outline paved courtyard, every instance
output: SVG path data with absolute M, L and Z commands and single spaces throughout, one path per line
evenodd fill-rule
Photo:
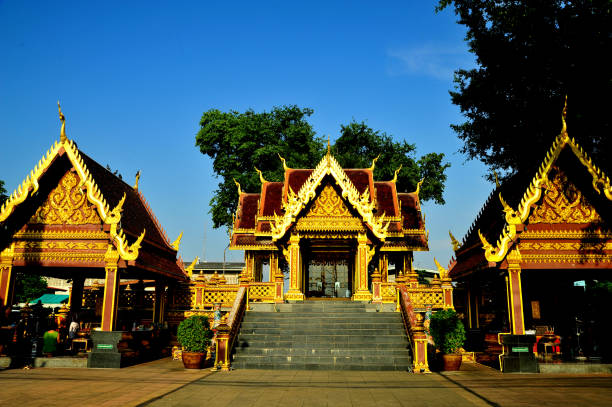
M 612 405 L 612 375 L 505 375 L 481 365 L 465 364 L 461 372 L 421 375 L 397 372 L 299 371 L 239 370 L 229 373 L 185 370 L 180 362 L 165 359 L 141 365 L 117 370 L 95 369 L 59 369 L 7 370 L 0 372 L 0 405 L 23 406 L 73 405 L 86 406 L 293 406 L 554 406 L 587 406 L 592 407 Z

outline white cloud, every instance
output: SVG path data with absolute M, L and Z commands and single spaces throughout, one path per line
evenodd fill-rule
M 452 80 L 454 71 L 460 68 L 464 68 L 468 69 L 474 67 L 474 58 L 464 46 L 449 47 L 432 44 L 424 44 L 417 47 L 394 49 L 388 50 L 389 64 L 388 73 L 393 76 L 402 75 L 423 75 L 432 77 L 441 80 Z

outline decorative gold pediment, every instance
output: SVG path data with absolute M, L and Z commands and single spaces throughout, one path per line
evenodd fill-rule
M 587 200 L 576 186 L 568 180 L 567 176 L 556 168 L 556 173 L 552 180 L 548 183 L 548 187 L 543 197 L 542 203 L 535 209 L 529 218 L 529 223 L 533 224 L 538 223 L 546 223 L 553 224 L 566 223 L 575 224 L 601 222 L 601 217 Z
M 55 224 L 72 225 L 95 224 L 101 224 L 102 221 L 97 212 L 97 208 L 88 202 L 86 192 L 79 186 L 80 182 L 75 172 L 69 171 L 60 179 L 57 187 L 51 191 L 48 197 L 36 211 L 34 215 L 29 220 L 28 224 Z
M 309 210 L 304 217 L 299 218 L 297 222 L 296 229 L 300 231 L 331 231 L 335 232 L 342 231 L 365 231 L 362 221 L 358 218 L 354 217 L 344 201 L 332 185 L 327 184 L 313 202 Z

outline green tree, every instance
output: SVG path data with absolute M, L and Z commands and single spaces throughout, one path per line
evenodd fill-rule
M 395 142 L 391 136 L 371 128 L 363 122 L 353 121 L 347 125 L 341 125 L 341 135 L 336 141 L 332 149 L 335 157 L 344 168 L 365 168 L 370 167 L 373 159 L 378 156 L 374 173 L 374 180 L 388 180 L 392 179 L 396 170 L 402 166 L 397 178 L 397 188 L 399 192 L 410 192 L 415 190 L 419 180 L 424 179 L 419 195 L 422 200 L 433 200 L 437 203 L 444 204 L 443 194 L 446 177 L 445 171 L 451 164 L 443 163 L 444 153 L 430 153 L 416 159 L 416 146 L 405 141 Z
M 16 275 L 15 290 L 15 301 L 18 303 L 31 301 L 39 297 L 45 293 L 47 289 L 47 282 L 45 278 L 38 275 L 32 274 L 19 273 Z
M 4 181 L 0 180 L 0 205 L 2 205 L 7 198 L 8 200 L 7 192 L 4 186 Z
M 320 159 L 324 151 L 323 141 L 315 136 L 313 129 L 306 119 L 314 112 L 310 109 L 293 106 L 274 107 L 270 112 L 255 113 L 252 109 L 241 113 L 236 111 L 224 112 L 214 109 L 205 112 L 200 121 L 200 129 L 196 137 L 196 145 L 202 153 L 213 159 L 213 169 L 221 179 L 210 203 L 213 223 L 215 228 L 223 226 L 232 227 L 232 216 L 237 206 L 236 187 L 233 180 L 238 181 L 244 191 L 258 191 L 260 186 L 259 176 L 254 170 L 254 166 L 265 173 L 266 179 L 272 181 L 282 181 L 284 175 L 283 166 L 277 155 L 284 157 L 288 165 L 297 168 L 309 168 Z
M 473 69 L 460 69 L 455 72 L 455 89 L 450 92 L 452 102 L 460 107 L 466 122 L 450 125 L 464 142 L 462 150 L 470 159 L 479 159 L 492 169 L 499 169 L 512 173 L 520 169 L 531 170 L 539 164 L 561 128 L 560 116 L 565 96 L 568 96 L 568 131 L 593 157 L 597 164 L 609 170 L 610 166 L 608 158 L 612 145 L 610 134 L 612 70 L 609 56 L 611 52 L 612 3 L 608 0 L 551 0 L 527 1 L 505 0 L 440 0 L 436 11 L 453 6 L 459 22 L 467 28 L 466 40 L 470 50 L 476 57 L 477 67 Z
M 210 203 L 214 227 L 231 227 L 232 217 L 237 205 L 235 180 L 239 182 L 243 191 L 259 191 L 260 179 L 253 167 L 260 169 L 268 181 L 283 181 L 284 173 L 282 162 L 277 158 L 278 153 L 285 158 L 288 166 L 295 168 L 312 168 L 321 158 L 326 150 L 324 140 L 316 136 L 307 119 L 313 113 L 312 109 L 290 106 L 274 107 L 271 112 L 256 113 L 252 109 L 242 113 L 236 111 L 224 112 L 214 109 L 204 112 L 200 122 L 200 129 L 196 137 L 196 144 L 202 153 L 213 159 L 213 169 L 221 180 Z M 425 200 L 432 199 L 439 203 L 444 203 L 442 195 L 446 178 L 445 171 L 449 164 L 441 163 L 445 155 L 432 153 L 415 159 L 415 146 L 404 142 L 394 142 L 390 136 L 372 129 L 365 124 L 353 122 L 341 127 L 341 135 L 333 147 L 334 155 L 345 168 L 359 168 L 370 167 L 373 158 L 380 154 L 374 177 L 379 180 L 392 179 L 395 170 L 402 164 L 403 168 L 398 177 L 398 187 L 400 191 L 413 191 L 421 177 L 426 179 L 421 189 L 421 197 Z

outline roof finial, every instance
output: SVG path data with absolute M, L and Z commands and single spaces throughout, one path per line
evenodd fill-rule
M 62 124 L 60 134 L 60 142 L 62 143 L 66 142 L 67 139 L 65 129 L 65 117 L 63 113 L 62 112 L 59 100 L 58 99 L 58 104 L 59 118 Z
M 380 153 L 378 156 L 373 159 L 372 164 L 370 168 L 371 171 L 374 171 L 375 167 L 375 165 L 377 161 L 380 157 Z
M 567 131 L 566 119 L 567 113 L 567 93 L 565 96 L 564 106 L 562 112 L 562 127 L 561 134 L 565 134 Z
M 133 188 L 133 189 L 138 190 L 138 186 L 140 177 L 141 176 L 141 172 L 142 171 L 138 170 L 135 176 L 135 182 Z
M 327 154 L 328 156 L 331 155 L 331 148 L 330 141 L 330 137 L 328 134 L 327 149 Z
M 254 167 L 257 173 L 259 174 L 260 182 L 263 184 L 267 182 L 264 178 L 261 170 L 260 170 L 256 167 Z
M 240 183 L 234 178 L 233 179 L 237 187 L 238 191 L 238 195 L 240 196 L 242 192 L 241 189 Z
M 457 240 L 453 235 L 451 231 L 449 229 L 449 234 L 451 241 L 452 246 L 454 251 L 456 252 L 460 247 L 460 243 Z
M 493 172 L 496 188 L 499 188 L 500 186 L 500 185 L 497 172 L 494 169 Z
M 286 165 L 286 161 L 280 154 L 279 152 L 278 155 L 281 161 L 282 161 L 283 167 L 283 168 L 285 171 L 289 169 L 290 168 Z
M 392 180 L 390 181 L 395 183 L 397 181 L 398 173 L 400 172 L 402 168 L 402 164 L 400 164 L 399 168 L 394 172 L 394 176 Z
M 416 191 L 415 189 L 415 194 L 418 196 L 420 192 L 420 189 L 423 183 L 425 178 L 422 178 L 417 184 Z
M 181 231 L 179 235 L 175 241 L 171 243 L 171 246 L 177 251 L 179 250 L 182 237 L 183 237 L 183 231 Z

